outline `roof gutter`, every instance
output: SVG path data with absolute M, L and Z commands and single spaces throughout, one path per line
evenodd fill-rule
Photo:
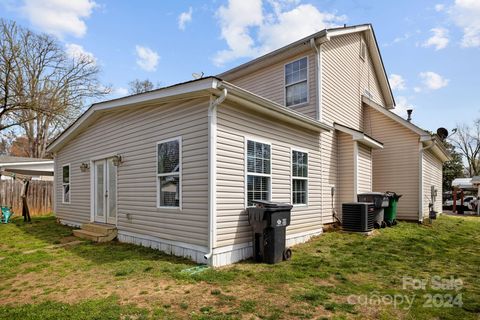
M 317 46 L 315 37 L 310 38 L 310 45 L 314 52 L 316 57 L 316 90 L 317 88 L 316 100 L 317 108 L 316 117 L 318 121 L 322 121 L 322 78 L 323 80 L 322 71 L 322 46 L 324 42 L 330 41 L 330 37 L 326 29 L 325 35 L 321 37 Z
M 210 98 L 210 104 L 208 110 L 208 173 L 209 177 L 208 182 L 208 223 L 208 241 L 209 251 L 204 255 L 204 259 L 208 261 L 210 260 L 213 254 L 214 247 L 216 240 L 216 193 L 217 171 L 217 111 L 218 107 L 226 98 L 228 94 L 227 89 L 215 82 L 214 86 L 222 90 L 220 94 L 216 99 L 213 94 Z M 213 265 L 213 261 L 209 263 Z
M 317 132 L 328 131 L 333 131 L 334 127 L 311 118 L 301 113 L 292 110 L 279 104 L 238 87 L 230 83 L 223 81 L 221 84 L 221 88 L 227 88 L 229 93 L 228 99 L 231 101 L 236 102 L 244 106 L 289 123 Z

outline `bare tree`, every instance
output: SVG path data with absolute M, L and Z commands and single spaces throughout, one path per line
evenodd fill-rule
M 43 34 L 36 34 L 11 22 L 0 20 L 0 48 L 1 58 L 0 65 L 5 66 L 0 71 L 0 96 L 4 102 L 0 108 L 0 130 L 13 126 L 20 126 L 24 131 L 29 143 L 29 153 L 31 157 L 45 157 L 46 147 L 50 140 L 77 117 L 83 109 L 85 99 L 99 97 L 110 92 L 110 89 L 102 85 L 98 80 L 99 68 L 92 57 L 80 53 L 74 56 L 68 56 L 63 48 L 54 37 Z
M 147 92 L 155 89 L 155 85 L 148 79 L 142 80 L 136 79 L 134 80 L 129 82 L 129 93 L 132 94 L 137 94 Z
M 452 136 L 451 141 L 453 145 L 462 155 L 466 159 L 467 165 L 468 173 L 471 177 L 475 175 L 480 175 L 480 119 L 474 121 L 473 125 L 471 126 L 464 124 L 457 127 L 456 133 Z

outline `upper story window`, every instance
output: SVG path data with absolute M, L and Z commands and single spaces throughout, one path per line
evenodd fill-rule
M 365 62 L 367 51 L 366 43 L 362 40 L 361 43 L 360 52 L 360 56 Z
M 306 57 L 290 63 L 285 65 L 285 88 L 286 106 L 292 106 L 308 102 L 308 79 L 307 81 L 308 73 L 308 61 Z
M 270 200 L 271 168 L 271 147 L 269 144 L 248 140 L 247 143 L 247 178 L 246 176 L 247 184 L 247 206 L 252 206 L 254 200 Z
M 169 140 L 163 141 L 157 144 L 157 172 L 158 194 L 158 207 L 162 207 L 179 208 L 181 203 L 181 137 Z
M 68 164 L 69 165 L 64 165 L 62 168 L 62 203 L 69 204 L 70 202 L 70 165 Z

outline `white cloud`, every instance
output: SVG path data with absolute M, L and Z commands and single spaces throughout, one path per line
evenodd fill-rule
M 424 47 L 435 47 L 435 50 L 438 50 L 443 49 L 448 45 L 449 41 L 448 34 L 448 30 L 444 28 L 432 28 L 430 31 L 434 34 L 421 45 Z
M 313 33 L 337 25 L 339 21 L 344 21 L 345 17 L 338 17 L 333 14 L 321 12 L 317 8 L 310 4 L 302 4 L 289 11 L 278 11 L 273 19 L 262 26 L 259 31 L 259 39 L 262 44 L 262 51 L 270 51 L 275 49 Z
M 444 11 L 445 9 L 445 5 L 443 4 L 436 4 L 434 8 L 435 8 L 435 11 L 440 12 Z
M 178 26 L 180 30 L 185 30 L 186 24 L 192 21 L 192 15 L 193 11 L 192 7 L 189 7 L 189 10 L 180 14 L 178 18 Z
M 421 72 L 419 75 L 422 80 L 423 83 L 427 89 L 433 90 L 437 90 L 447 86 L 449 82 L 449 80 L 444 78 L 440 75 L 434 72 L 430 71 L 425 71 L 427 72 Z
M 247 1 L 241 0 L 230 0 L 227 7 L 221 5 L 216 14 L 220 21 L 221 31 L 221 37 L 226 41 L 229 48 L 228 50 L 223 50 L 217 53 L 214 59 L 215 64 L 220 65 L 240 57 L 251 57 L 258 54 L 258 50 L 255 46 L 254 40 L 250 34 L 250 28 L 259 26 L 263 23 L 262 1 L 258 0 Z
M 227 43 L 228 49 L 217 52 L 213 62 L 218 66 L 238 58 L 247 57 L 251 58 L 275 49 L 325 28 L 336 26 L 341 22 L 345 21 L 346 17 L 319 11 L 316 7 L 310 4 L 299 4 L 299 0 L 270 0 L 266 1 L 258 0 L 247 1 L 243 0 L 229 0 L 228 5 L 219 7 L 216 15 L 219 20 L 221 29 L 221 36 Z M 265 7 L 271 10 L 267 11 Z
M 93 62 L 95 64 L 97 60 L 93 54 L 93 53 L 87 51 L 80 45 L 72 43 L 69 43 L 65 45 L 65 51 L 68 57 L 72 58 L 77 60 L 86 59 Z
M 404 78 L 400 75 L 396 74 L 391 74 L 389 78 L 389 80 L 392 90 L 404 90 L 406 89 L 405 82 Z
M 417 86 L 415 87 L 414 88 L 414 92 L 418 93 L 422 91 L 422 88 L 418 86 Z
M 146 71 L 151 72 L 156 70 L 160 56 L 159 57 L 158 53 L 147 47 L 136 45 L 136 50 L 137 58 L 136 62 L 139 67 Z
M 453 20 L 457 26 L 463 29 L 463 36 L 460 44 L 464 47 L 480 47 L 480 1 L 476 0 L 456 0 L 453 6 L 449 8 L 448 12 L 450 16 Z
M 93 9 L 98 5 L 92 0 L 70 0 L 66 1 L 62 0 L 24 0 L 24 3 L 20 10 L 27 18 L 33 26 L 44 32 L 52 34 L 62 39 L 66 35 L 72 35 L 76 37 L 82 37 L 86 34 L 87 28 L 84 20 L 91 16 Z
M 396 98 L 395 96 L 396 105 L 395 107 L 392 111 L 398 115 L 402 117 L 407 118 L 407 110 L 409 109 L 413 109 L 412 105 L 408 102 L 408 99 L 404 96 L 397 96 Z
M 113 90 L 113 94 L 120 96 L 124 96 L 128 95 L 129 92 L 127 88 L 122 87 L 118 87 Z
M 411 36 L 411 34 L 410 33 L 406 33 L 401 36 L 397 37 L 393 40 L 393 43 L 397 43 L 402 42 L 408 40 Z

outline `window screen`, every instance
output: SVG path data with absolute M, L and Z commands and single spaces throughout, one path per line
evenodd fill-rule
M 181 150 L 180 139 L 176 139 L 170 141 L 162 142 L 157 145 L 157 153 L 158 159 L 157 163 L 158 195 L 160 207 L 180 207 L 180 191 L 181 187 L 180 174 L 181 162 L 180 157 Z
M 308 180 L 308 153 L 293 150 L 292 153 L 292 204 L 307 204 Z
M 285 65 L 285 86 L 286 105 L 289 106 L 300 104 L 308 101 L 307 72 L 308 71 L 307 64 L 307 57 L 301 59 Z
M 267 144 L 254 141 L 247 141 L 247 205 L 250 206 L 254 205 L 253 200 L 269 200 L 270 198 L 271 151 L 271 146 Z
M 62 202 L 65 203 L 70 203 L 70 165 L 66 165 L 62 167 Z

